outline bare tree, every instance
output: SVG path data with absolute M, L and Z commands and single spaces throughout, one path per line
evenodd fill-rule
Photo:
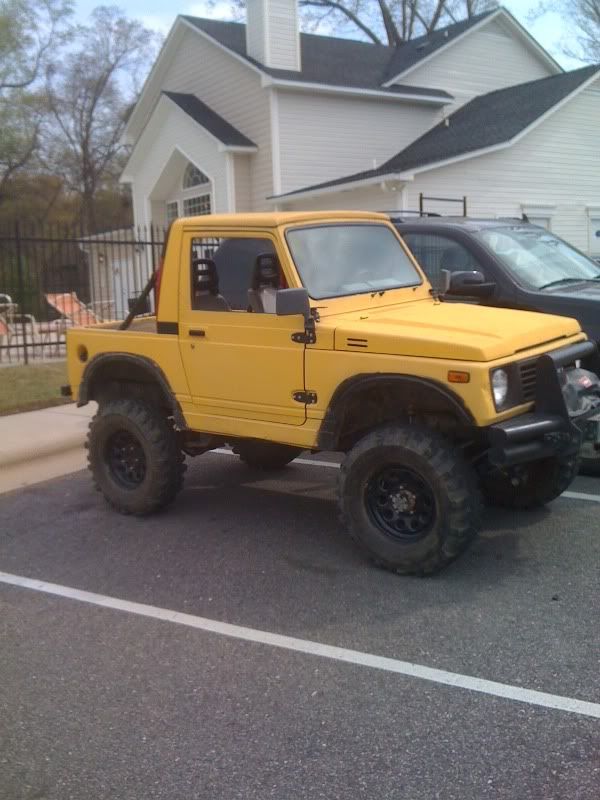
M 535 21 L 549 12 L 558 13 L 565 22 L 567 34 L 563 39 L 561 49 L 566 56 L 585 62 L 594 63 L 600 63 L 600 0 L 542 0 L 530 15 L 530 20 Z
M 8 184 L 12 177 L 30 163 L 38 148 L 41 122 L 45 109 L 43 96 L 39 92 L 39 85 L 50 56 L 54 55 L 66 36 L 71 7 L 69 0 L 0 0 L 0 203 L 4 199 Z
M 99 7 L 92 12 L 91 25 L 77 28 L 74 45 L 60 67 L 48 71 L 47 95 L 54 122 L 46 143 L 47 158 L 54 171 L 64 175 L 68 187 L 79 195 L 82 221 L 89 230 L 97 230 L 95 201 L 99 190 L 115 184 L 125 152 L 121 139 L 127 118 L 143 78 L 154 58 L 158 41 L 157 36 L 137 21 L 127 19 L 117 7 Z
M 448 24 L 469 18 L 498 5 L 494 0 L 298 0 L 304 28 L 313 31 L 327 30 L 350 35 L 354 32 L 374 43 L 395 46 Z M 231 5 L 236 18 L 242 18 L 245 7 L 245 0 L 232 0 Z

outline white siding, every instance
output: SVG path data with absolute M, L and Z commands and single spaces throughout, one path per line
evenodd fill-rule
M 397 83 L 443 89 L 456 97 L 456 103 L 446 108 L 446 113 L 467 102 L 475 96 L 508 86 L 535 80 L 553 74 L 548 66 L 539 58 L 514 34 L 509 34 L 500 21 L 493 21 L 463 38 L 406 75 L 398 78 Z
M 297 0 L 247 0 L 247 26 L 246 37 L 248 54 L 260 63 L 277 69 L 300 70 L 300 47 Z
M 195 94 L 198 98 L 254 142 L 258 147 L 258 152 L 250 156 L 250 171 L 252 186 L 252 210 L 265 209 L 265 198 L 273 193 L 271 159 L 269 106 L 267 92 L 260 88 L 260 76 L 249 69 L 208 40 L 192 31 L 187 31 L 172 62 L 168 68 L 162 84 L 162 89 Z
M 416 174 L 414 184 L 409 184 L 407 191 L 407 208 L 418 208 L 418 192 L 435 196 L 454 197 L 467 196 L 469 216 L 521 216 L 523 206 L 557 206 L 551 220 L 551 230 L 585 251 L 589 250 L 587 205 L 600 205 L 600 93 L 598 89 L 584 91 L 557 111 L 512 147 L 427 172 Z M 438 209 L 450 214 L 449 206 Z M 436 210 L 436 206 L 428 203 L 427 209 Z
M 267 44 L 268 56 L 267 66 L 279 69 L 300 70 L 300 45 L 297 4 L 296 0 L 267 0 L 268 26 L 268 40 Z
M 234 155 L 234 174 L 235 196 L 235 208 L 236 212 L 245 212 L 252 210 L 251 200 L 250 158 L 245 155 Z
M 398 193 L 383 191 L 378 184 L 371 187 L 366 187 L 350 191 L 320 195 L 313 198 L 300 199 L 279 205 L 281 210 L 309 211 L 324 210 L 350 210 L 389 211 L 398 207 L 399 198 Z
M 247 21 L 246 34 L 246 48 L 249 55 L 260 63 L 264 63 L 267 37 L 266 0 L 248 0 L 246 8 Z
M 282 192 L 290 191 L 324 181 L 372 168 L 375 160 L 379 166 L 438 121 L 438 111 L 420 106 L 402 104 L 374 99 L 366 99 L 293 91 L 279 91 L 278 95 Z

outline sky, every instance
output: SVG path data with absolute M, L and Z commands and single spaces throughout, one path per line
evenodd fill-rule
M 179 0 L 172 5 L 160 0 L 75 0 L 76 16 L 83 22 L 94 7 L 101 4 L 114 4 L 122 8 L 130 17 L 139 19 L 148 27 L 166 35 L 178 13 L 225 20 L 232 18 L 231 7 L 227 0 L 216 0 L 211 9 L 205 0 Z M 538 0 L 506 0 L 502 3 L 540 43 L 566 69 L 572 69 L 582 66 L 581 62 L 566 56 L 561 52 L 561 41 L 569 43 L 564 19 L 557 13 L 547 13 L 541 18 L 532 23 L 527 19 L 538 4 Z

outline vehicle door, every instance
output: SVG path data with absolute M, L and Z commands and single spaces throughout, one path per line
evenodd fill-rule
M 482 273 L 486 281 L 496 283 L 496 289 L 491 297 L 479 298 L 452 296 L 448 295 L 444 299 L 453 302 L 468 302 L 494 306 L 512 307 L 514 291 L 499 271 L 493 261 L 481 247 L 462 231 L 448 228 L 443 233 L 424 226 L 399 226 L 399 232 L 427 275 L 435 290 L 443 294 L 446 287 L 446 279 L 445 272 L 454 272 L 476 270 Z
M 252 290 L 257 258 L 260 254 L 273 254 L 280 271 L 279 286 L 284 288 L 289 284 L 289 267 L 279 250 L 276 240 L 268 231 L 199 233 L 192 230 L 184 232 L 181 252 L 179 333 L 181 353 L 193 401 L 202 414 L 301 425 L 306 421 L 306 405 L 293 397 L 304 389 L 304 345 L 292 340 L 292 334 L 303 330 L 302 316 L 276 316 L 272 305 L 270 310 L 251 310 L 248 293 Z M 206 270 L 216 272 L 217 283 L 206 289 Z

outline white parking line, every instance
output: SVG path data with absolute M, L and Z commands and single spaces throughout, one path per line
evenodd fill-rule
M 11 574 L 0 572 L 0 583 L 11 585 L 111 609 L 178 624 L 232 638 L 375 669 L 528 704 L 600 719 L 600 704 L 529 689 L 429 667 L 391 658 L 231 624 L 198 616 L 125 600 Z
M 316 466 L 320 467 L 338 469 L 340 468 L 340 464 L 335 462 L 329 462 L 313 459 L 296 458 L 292 463 L 304 465 Z M 562 493 L 561 497 L 580 500 L 584 501 L 600 503 L 600 495 L 578 492 L 566 491 Z M 224 448 L 218 448 L 209 452 L 230 456 L 236 455 L 232 451 Z

